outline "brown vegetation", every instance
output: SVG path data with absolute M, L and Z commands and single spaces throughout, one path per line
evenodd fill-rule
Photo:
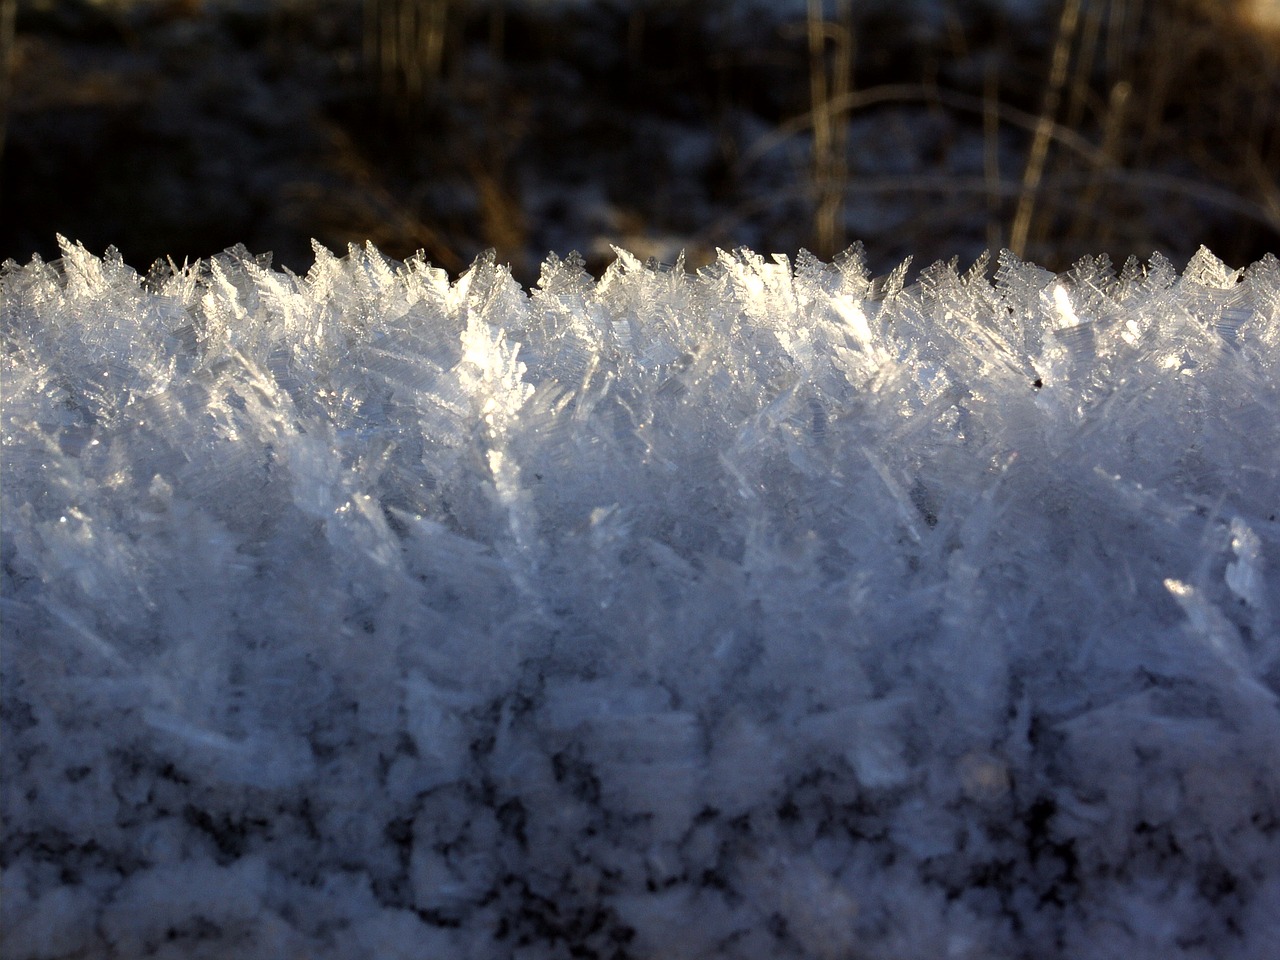
M 207 254 L 238 240 L 305 268 L 311 235 L 334 247 L 371 238 L 395 257 L 419 250 L 453 271 L 490 246 L 528 282 L 546 251 L 580 248 L 595 268 L 611 257 L 610 242 L 668 259 L 683 246 L 695 264 L 720 245 L 791 251 L 805 245 L 827 257 L 860 238 L 883 266 L 910 253 L 925 260 L 1005 246 L 1055 268 L 1087 253 L 1188 256 L 1202 241 L 1233 262 L 1280 248 L 1280 31 L 1267 27 L 1272 0 L 1047 0 L 1045 19 L 1017 21 L 999 5 L 943 3 L 944 15 L 919 21 L 908 4 L 807 0 L 790 23 L 742 15 L 730 0 L 636 0 L 632 4 L 514 5 L 443 0 L 354 0 L 337 4 L 25 0 L 18 5 L 9 142 L 0 189 L 0 258 L 51 252 L 54 231 L 121 246 L 130 259 Z

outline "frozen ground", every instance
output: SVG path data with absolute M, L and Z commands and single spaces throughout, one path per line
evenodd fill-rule
M 484 259 L 455 282 L 423 262 L 391 263 L 370 247 L 337 258 L 321 248 L 305 278 L 275 271 L 242 250 L 142 278 L 120 260 L 65 243 L 58 263 L 6 264 L 0 275 L 2 349 L 3 909 L 4 957 L 663 958 L 1270 958 L 1280 937 L 1280 587 L 1280 261 L 1232 271 L 1203 250 L 1186 268 L 1086 261 L 1060 277 L 1005 256 L 993 274 L 934 266 L 904 287 L 902 272 L 872 280 L 856 253 L 834 264 L 727 253 L 696 275 L 620 255 L 601 281 L 552 256 L 531 295 Z

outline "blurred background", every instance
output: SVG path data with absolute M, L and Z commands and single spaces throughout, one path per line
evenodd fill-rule
M 691 266 L 735 245 L 793 254 L 802 246 L 828 257 L 859 239 L 880 271 L 913 254 L 918 265 L 1005 247 L 1056 270 L 1085 254 L 1146 257 L 1158 249 L 1181 265 L 1202 242 L 1235 266 L 1280 248 L 1280 0 L 355 0 L 0 0 L 0 260 L 57 257 L 56 232 L 81 240 L 96 253 L 113 244 L 140 270 L 158 258 L 195 259 L 239 242 L 300 273 L 311 264 L 311 237 L 336 250 L 369 239 L 395 259 L 419 251 L 454 273 L 491 246 L 524 283 L 535 283 L 545 253 L 579 250 L 596 271 L 612 259 L 611 243 L 671 263 L 683 249 Z

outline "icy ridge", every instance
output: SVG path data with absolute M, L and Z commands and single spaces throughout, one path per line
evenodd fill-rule
M 857 248 L 831 264 L 735 251 L 695 274 L 619 255 L 599 282 L 574 258 L 549 257 L 532 293 L 487 258 L 454 281 L 419 259 L 393 263 L 371 247 L 317 255 L 303 278 L 242 250 L 147 274 L 64 241 L 62 260 L 0 269 L 2 350 L 3 920 L 6 957 L 564 957 L 1266 957 L 1280 939 L 1280 579 L 1280 260 L 1233 271 L 1203 249 L 1181 274 L 1161 256 L 1115 270 L 1101 257 L 1057 276 L 1003 253 L 990 281 L 985 263 L 871 277 Z

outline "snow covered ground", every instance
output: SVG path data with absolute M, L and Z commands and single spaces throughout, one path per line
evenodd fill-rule
M 599 282 L 574 259 L 548 258 L 532 294 L 484 259 L 454 282 L 422 261 L 391 262 L 369 247 L 338 258 L 321 248 L 305 277 L 277 271 L 242 250 L 141 277 L 119 259 L 64 242 L 62 259 L 0 270 L 3 381 L 2 574 L 2 903 L 5 957 L 752 958 L 1269 958 L 1280 938 L 1280 516 L 1280 262 L 1270 257 L 1237 272 L 1202 250 L 1181 273 L 1160 257 L 1121 269 L 1088 259 L 1060 277 L 1005 255 L 993 273 L 939 266 L 872 279 L 856 251 L 834 263 L 727 253 L 697 274 L 619 256 Z

